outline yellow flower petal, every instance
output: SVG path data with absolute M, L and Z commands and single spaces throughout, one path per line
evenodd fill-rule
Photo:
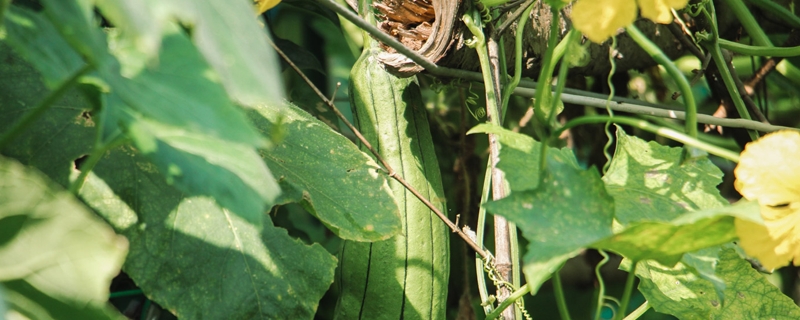
M 637 0 L 639 7 L 640 7 L 642 16 L 658 23 L 667 24 L 671 23 L 673 20 L 671 9 L 680 9 L 684 7 L 688 4 L 688 0 Z
M 259 15 L 270 9 L 274 7 L 282 1 L 280 0 L 254 0 L 255 4 L 255 9 L 257 13 Z
M 786 130 L 766 135 L 757 141 L 747 145 L 741 156 L 740 161 L 734 172 L 736 179 L 734 186 L 744 197 L 750 200 L 757 200 L 763 205 L 775 206 L 800 201 L 800 132 Z
M 628 26 L 635 20 L 637 12 L 636 5 L 634 0 L 579 0 L 574 5 L 571 12 L 571 18 L 574 27 L 585 35 L 590 40 L 596 43 L 602 43 L 610 37 L 615 35 L 619 29 Z
M 747 145 L 741 155 L 740 161 L 734 172 L 736 179 L 734 186 L 747 200 L 757 200 L 761 206 L 761 214 L 764 221 L 763 225 L 737 219 L 735 223 L 740 245 L 746 253 L 760 260 L 765 267 L 771 269 L 778 268 L 786 265 L 791 261 L 797 265 L 800 264 L 800 133 L 795 131 L 781 131 L 764 136 L 758 140 Z

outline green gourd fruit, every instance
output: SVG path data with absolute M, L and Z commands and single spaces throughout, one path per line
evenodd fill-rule
M 445 319 L 449 265 L 449 229 L 433 212 L 397 181 L 390 179 L 390 185 L 402 216 L 402 233 L 387 240 L 372 243 L 345 241 L 342 247 L 336 281 L 340 290 L 340 297 L 337 303 L 335 319 Z M 446 212 L 440 171 L 431 136 L 427 115 L 415 77 L 399 78 L 389 73 L 377 59 L 379 48 L 373 45 L 366 48 L 351 71 L 349 91 L 352 109 L 357 126 L 366 139 L 400 176 L 442 211 Z

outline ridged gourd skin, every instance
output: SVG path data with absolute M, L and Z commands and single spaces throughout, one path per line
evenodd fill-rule
M 433 212 L 397 181 L 390 179 L 390 186 L 402 215 L 402 233 L 387 240 L 373 243 L 345 241 L 340 252 L 336 279 L 340 292 L 335 318 L 340 320 L 359 319 L 445 319 L 449 265 L 449 229 Z M 387 72 L 376 58 L 378 48 L 366 49 L 351 70 L 349 91 L 352 109 L 357 126 L 366 139 L 401 177 L 428 199 L 442 212 L 446 212 L 440 171 L 432 140 L 426 111 L 415 78 L 398 78 Z

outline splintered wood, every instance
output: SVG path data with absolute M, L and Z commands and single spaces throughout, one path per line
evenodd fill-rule
M 380 28 L 397 39 L 407 47 L 413 50 L 419 50 L 430 36 L 432 29 L 431 23 L 435 20 L 435 13 L 431 0 L 385 0 L 374 4 L 374 6 L 380 13 L 381 22 L 379 24 Z M 389 52 L 396 52 L 395 50 L 388 47 L 383 48 Z

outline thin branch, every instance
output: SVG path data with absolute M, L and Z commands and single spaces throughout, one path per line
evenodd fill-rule
M 437 215 L 453 232 L 458 234 L 477 254 L 484 258 L 488 258 L 488 254 L 480 247 L 465 233 L 461 230 L 427 199 L 423 196 L 414 188 L 405 181 L 378 153 L 354 125 L 348 121 L 346 117 L 334 106 L 333 102 L 324 95 L 306 76 L 274 43 L 271 39 L 267 38 L 267 40 L 276 51 L 287 63 L 314 91 L 319 97 L 356 136 L 363 145 L 372 153 L 385 169 L 388 176 L 394 179 L 402 185 Z
M 613 103 L 609 106 L 612 110 L 658 117 L 683 120 L 685 119 L 685 112 L 676 110 L 671 110 L 665 106 L 639 101 L 635 103 L 631 103 L 632 99 L 624 98 L 615 98 Z M 741 128 L 757 130 L 763 132 L 771 132 L 781 130 L 799 130 L 795 128 L 783 126 L 771 125 L 755 121 L 743 119 L 733 119 L 719 118 L 703 114 L 698 114 L 697 119 L 699 123 L 711 124 L 720 126 Z M 565 105 L 570 104 L 588 106 L 601 109 L 605 109 L 606 102 L 596 98 L 564 93 L 561 98 Z M 523 88 L 521 87 L 514 90 L 514 94 L 528 98 L 535 98 L 535 89 Z

